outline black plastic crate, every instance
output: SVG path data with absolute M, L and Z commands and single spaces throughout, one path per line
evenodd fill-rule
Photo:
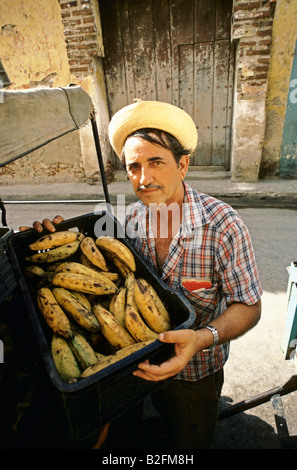
M 0 304 L 8 299 L 17 285 L 15 276 L 9 255 L 8 245 L 8 241 L 9 237 L 14 233 L 11 227 L 1 227 L 0 230 Z
M 74 383 L 66 383 L 61 380 L 55 367 L 50 351 L 50 341 L 52 334 L 42 317 L 31 294 L 26 281 L 22 273 L 22 269 L 25 263 L 25 257 L 29 252 L 28 244 L 42 236 L 32 229 L 27 231 L 14 234 L 9 241 L 13 266 L 19 280 L 20 287 L 28 312 L 30 319 L 51 384 L 58 395 L 65 419 L 66 425 L 66 431 L 70 439 L 81 440 L 96 433 L 102 426 L 116 418 L 139 402 L 148 395 L 161 387 L 163 383 L 157 383 L 144 380 L 132 375 L 139 362 L 148 358 L 153 362 L 158 363 L 169 357 L 172 351 L 173 345 L 164 344 L 157 340 L 143 349 L 95 374 Z M 57 230 L 77 229 L 87 235 L 95 237 L 99 235 L 98 231 L 94 232 L 96 222 L 109 228 L 109 234 L 117 238 L 130 247 L 135 257 L 137 270 L 137 277 L 144 277 L 151 283 L 166 305 L 176 329 L 191 328 L 194 322 L 195 316 L 193 309 L 186 299 L 172 290 L 152 272 L 129 245 L 123 235 L 122 229 L 118 221 L 108 213 L 102 212 L 98 214 L 88 214 L 64 221 L 57 226 Z

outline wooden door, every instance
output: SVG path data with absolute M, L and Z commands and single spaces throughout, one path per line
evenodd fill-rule
M 154 0 L 99 0 L 105 52 L 104 64 L 110 114 L 111 116 L 120 108 L 133 102 L 134 98 L 165 101 L 179 106 L 187 111 L 193 118 L 198 129 L 199 141 L 197 151 L 191 162 L 192 166 L 215 166 L 229 169 L 234 65 L 234 48 L 230 41 L 232 0 Z

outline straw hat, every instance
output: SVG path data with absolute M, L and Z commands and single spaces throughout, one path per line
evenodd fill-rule
M 198 139 L 198 135 L 196 127 L 191 117 L 183 110 L 173 105 L 167 103 L 155 101 L 145 101 L 137 100 L 136 102 L 121 109 L 112 117 L 109 126 L 109 140 L 117 156 L 120 157 L 126 138 L 134 131 L 144 128 L 153 128 L 165 131 L 173 135 L 180 143 L 185 148 L 194 151 L 197 145 Z

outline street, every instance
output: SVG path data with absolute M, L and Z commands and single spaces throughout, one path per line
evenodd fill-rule
M 293 210 L 263 208 L 240 208 L 239 212 L 249 229 L 253 240 L 255 253 L 263 289 L 262 308 L 262 318 L 256 327 L 244 336 L 232 342 L 230 357 L 225 369 L 225 380 L 222 397 L 222 406 L 227 406 L 248 399 L 285 383 L 296 373 L 296 365 L 291 361 L 285 360 L 281 348 L 284 330 L 287 302 L 286 294 L 288 279 L 287 267 L 297 259 L 297 212 Z M 272 404 L 268 402 L 227 419 L 220 421 L 214 444 L 214 449 L 276 449 L 280 447 Z M 34 205 L 24 204 L 20 205 L 6 204 L 7 224 L 17 230 L 20 225 L 30 225 L 36 220 L 41 220 L 45 217 L 52 218 L 60 213 L 65 219 L 94 212 L 94 205 L 82 204 L 38 204 Z M 281 397 L 290 436 L 297 436 L 297 409 L 296 404 L 297 392 Z

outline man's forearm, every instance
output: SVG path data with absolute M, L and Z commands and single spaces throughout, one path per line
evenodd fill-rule
M 233 303 L 216 319 L 210 322 L 210 325 L 215 326 L 218 331 L 219 337 L 219 344 L 233 340 L 243 335 L 257 324 L 260 319 L 261 313 L 261 299 L 255 304 L 250 306 L 240 303 Z M 212 345 L 213 341 L 213 334 L 208 330 L 205 329 L 201 330 L 197 330 L 197 350 L 206 349 Z

